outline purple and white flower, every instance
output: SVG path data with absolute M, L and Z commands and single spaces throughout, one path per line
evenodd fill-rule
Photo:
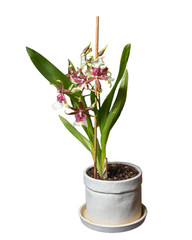
M 65 114 L 71 115 L 75 115 L 76 122 L 75 120 L 74 125 L 82 126 L 86 126 L 87 127 L 86 117 L 88 116 L 92 116 L 88 113 L 89 110 L 93 110 L 92 109 L 91 107 L 83 109 L 83 104 L 81 100 L 79 103 L 79 108 L 70 107 L 70 109 L 74 110 L 74 112 L 68 113 Z
M 61 109 L 65 103 L 66 104 L 67 104 L 66 97 L 65 99 L 65 94 L 69 93 L 70 91 L 70 89 L 64 89 L 64 85 L 63 85 L 62 81 L 58 80 L 56 81 L 60 82 L 61 86 L 61 89 L 55 85 L 56 89 L 57 87 L 57 92 L 59 93 L 57 97 L 57 102 L 56 102 L 51 106 L 56 110 Z

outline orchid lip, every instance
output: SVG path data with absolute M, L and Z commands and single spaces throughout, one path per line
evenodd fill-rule
M 55 102 L 52 106 L 54 110 L 58 110 L 63 108 L 63 103 L 61 103 L 57 101 L 58 102 Z

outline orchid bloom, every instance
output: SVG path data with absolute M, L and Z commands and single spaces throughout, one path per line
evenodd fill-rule
M 75 82 L 80 80 L 80 79 L 78 75 L 79 73 L 79 69 L 78 71 L 74 71 L 71 65 L 69 67 L 69 72 L 71 73 L 66 74 L 66 77 L 68 77 L 72 83 L 77 83 Z
M 91 65 L 89 65 L 91 69 L 92 70 L 88 69 L 86 72 L 88 76 L 88 78 L 86 82 L 86 84 L 88 84 L 94 80 L 95 80 L 96 85 L 98 90 L 101 90 L 101 85 L 100 80 L 105 80 L 109 82 L 111 85 L 111 79 L 112 81 L 111 75 L 108 75 L 108 68 L 103 66 L 105 65 L 105 64 L 103 60 L 103 57 L 98 57 L 96 60 L 92 61 L 91 60 Z
M 72 66 L 69 66 L 69 69 L 70 73 L 65 75 L 70 79 L 72 83 L 77 84 L 78 86 L 77 88 L 73 88 L 72 92 L 79 91 L 83 91 L 85 89 L 91 90 L 89 88 L 89 83 L 87 82 L 87 78 L 84 73 L 83 73 L 81 68 L 79 69 L 77 70 L 79 71 L 74 72 Z
M 72 67 L 70 64 L 69 69 L 70 73 L 65 75 L 67 76 L 65 77 L 68 77 L 72 83 L 77 84 L 77 87 L 73 88 L 72 92 L 79 91 L 83 91 L 81 90 L 88 89 L 89 91 L 89 84 L 87 82 L 87 78 L 82 71 L 82 68 L 78 69 L 78 71 L 74 72 Z
M 101 90 L 101 84 L 99 80 L 105 80 L 109 82 L 109 84 L 111 80 L 110 76 L 106 75 L 108 74 L 108 69 L 107 67 L 103 68 L 99 67 L 93 67 L 91 72 L 90 70 L 86 71 L 92 75 L 92 76 L 93 77 L 89 78 L 87 82 L 89 83 L 93 81 L 94 79 L 96 82 L 98 91 L 99 90 Z
M 83 109 L 83 104 L 81 100 L 79 103 L 79 108 L 70 107 L 70 109 L 74 110 L 74 112 L 68 113 L 66 114 L 71 115 L 75 115 L 76 120 L 74 124 L 74 125 L 83 126 L 83 125 L 87 127 L 86 117 L 88 116 L 92 116 L 86 111 L 92 110 L 91 106 L 90 108 L 87 108 Z
M 61 85 L 61 89 L 55 85 L 56 89 L 57 87 L 57 91 L 59 94 L 57 97 L 57 102 L 55 102 L 52 106 L 55 110 L 59 109 L 63 107 L 63 103 L 66 104 L 67 104 L 66 97 L 65 99 L 65 94 L 69 93 L 70 91 L 70 89 L 64 89 L 64 85 L 63 85 L 62 81 L 58 80 L 56 81 L 60 82 Z

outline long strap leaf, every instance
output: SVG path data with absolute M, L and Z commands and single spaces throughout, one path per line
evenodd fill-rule
M 77 138 L 84 146 L 85 147 L 92 153 L 91 145 L 87 138 L 84 137 L 74 126 L 69 123 L 66 119 L 59 115 L 60 119 L 64 125 L 69 131 L 70 133 L 71 131 L 71 134 Z
M 69 88 L 71 84 L 70 80 L 57 68 L 49 61 L 43 56 L 34 50 L 30 48 L 26 47 L 27 52 L 31 60 L 35 66 L 44 77 L 51 83 L 61 88 L 61 84 L 56 80 L 61 80 L 63 83 L 65 88 Z
M 124 106 L 126 100 L 128 84 L 128 74 L 127 70 L 126 70 L 120 85 L 117 96 L 111 110 L 108 115 L 106 119 L 105 124 L 101 133 L 101 144 L 103 152 L 103 154 L 105 153 L 105 149 L 108 138 L 110 131 L 119 117 Z
M 115 83 L 113 87 L 108 95 L 104 101 L 100 109 L 99 114 L 99 125 L 101 130 L 101 132 L 106 124 L 106 119 L 109 113 L 111 106 L 114 94 L 118 84 L 122 78 L 125 71 L 126 67 L 130 52 L 131 46 L 131 44 L 127 44 L 124 48 L 122 54 L 120 63 L 119 72 Z

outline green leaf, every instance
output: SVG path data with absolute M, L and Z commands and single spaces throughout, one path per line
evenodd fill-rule
M 100 176 L 101 176 L 103 171 L 102 166 L 101 158 L 102 152 L 99 141 L 98 140 L 97 138 L 97 171 L 98 171 Z M 91 143 L 92 153 L 92 157 L 94 161 L 94 135 Z
M 97 119 L 98 122 L 98 107 L 100 107 L 100 95 L 98 95 L 97 98 L 97 106 L 95 105 L 92 110 L 93 110 L 94 113 Z M 91 104 L 92 106 L 95 102 L 95 96 L 96 96 L 94 91 L 91 91 L 90 98 Z
M 34 50 L 30 48 L 26 47 L 27 52 L 31 60 L 35 66 L 39 71 L 50 83 L 55 85 L 61 88 L 61 84 L 56 80 L 61 80 L 64 85 L 64 86 L 66 89 L 70 87 L 71 85 L 71 83 L 69 79 L 57 68 L 49 61 L 44 57 L 40 54 Z
M 114 94 L 118 84 L 122 78 L 125 71 L 126 67 L 130 52 L 131 46 L 131 44 L 127 44 L 124 48 L 122 54 L 120 63 L 119 72 L 115 83 L 113 87 L 110 92 L 105 99 L 100 109 L 98 118 L 99 120 L 98 125 L 100 126 L 101 132 L 106 124 L 106 119 L 109 113 L 111 106 Z
M 74 126 L 69 123 L 66 119 L 59 115 L 60 119 L 64 125 L 69 131 L 70 133 L 71 131 L 71 134 L 77 138 L 84 146 L 85 147 L 92 153 L 91 145 L 88 139 L 81 134 Z
M 127 70 L 126 70 L 120 85 L 117 96 L 111 110 L 108 115 L 106 119 L 105 124 L 101 133 L 101 138 L 102 154 L 102 161 L 104 161 L 105 155 L 106 144 L 108 139 L 109 134 L 112 128 L 119 117 L 121 113 L 125 103 L 127 94 L 128 82 L 128 74 Z
M 94 129 L 92 124 L 91 117 L 87 116 L 86 119 L 88 127 L 84 127 L 83 125 L 83 128 L 87 135 L 90 141 L 92 142 L 93 137 L 94 133 Z M 82 97 L 81 100 L 83 104 L 83 107 L 84 109 L 87 108 L 87 105 L 84 97 Z
M 102 152 L 98 139 L 97 140 L 97 169 L 100 176 L 102 176 L 103 168 L 102 160 L 101 155 L 102 157 Z M 94 160 L 94 157 L 93 158 Z

